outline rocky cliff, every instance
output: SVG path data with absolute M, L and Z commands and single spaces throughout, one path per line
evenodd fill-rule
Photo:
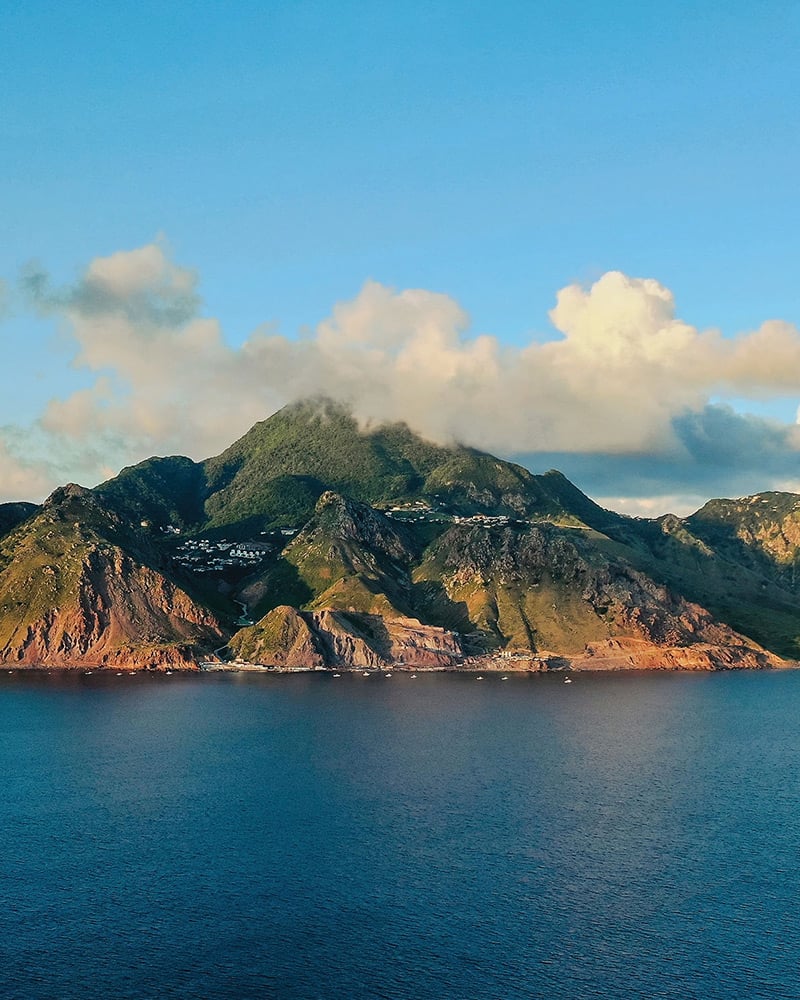
M 462 663 L 464 652 L 459 638 L 445 629 L 423 624 L 416 619 L 331 610 L 301 611 L 283 605 L 272 610 L 256 625 L 239 631 L 231 641 L 231 649 L 242 659 L 275 667 L 315 669 L 340 667 L 345 668 L 373 668 L 398 665 L 420 669 L 452 668 Z
M 22 666 L 74 666 L 195 667 L 198 651 L 220 643 L 223 636 L 217 619 L 156 567 L 146 544 L 99 503 L 91 492 L 71 485 L 55 492 L 38 514 L 3 539 L 0 553 L 0 662 Z

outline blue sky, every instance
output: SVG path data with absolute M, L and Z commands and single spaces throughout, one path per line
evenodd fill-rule
M 199 317 L 217 319 L 224 344 L 236 352 L 266 322 L 292 340 L 329 318 L 336 304 L 357 299 L 366 282 L 445 294 L 470 315 L 465 337 L 486 333 L 514 350 L 560 338 L 548 316 L 560 289 L 577 284 L 588 289 L 608 271 L 655 280 L 674 294 L 676 316 L 701 331 L 714 327 L 730 338 L 772 319 L 799 324 L 797 164 L 800 160 L 800 7 L 793 3 L 388 3 L 76 3 L 8 3 L 0 11 L 4 51 L 0 71 L 3 183 L 0 189 L 0 273 L 8 288 L 3 334 L 7 371 L 0 409 L 11 472 L 22 490 L 26 480 L 18 466 L 46 460 L 48 449 L 75 456 L 77 477 L 96 478 L 126 462 L 179 443 L 202 450 L 209 438 L 173 440 L 157 431 L 127 440 L 117 424 L 111 437 L 82 441 L 76 424 L 66 450 L 42 416 L 51 400 L 65 400 L 108 375 L 112 394 L 131 395 L 131 378 L 110 353 L 87 366 L 79 320 L 63 303 L 95 259 L 155 244 L 175 266 L 195 271 Z M 751 478 L 709 477 L 677 429 L 674 447 L 624 446 L 619 491 L 606 488 L 621 443 L 529 442 L 510 437 L 504 451 L 549 457 L 617 499 L 670 497 L 679 505 L 728 489 L 786 484 L 793 476 L 794 444 L 769 475 L 753 457 Z M 680 403 L 697 415 L 708 405 L 728 404 L 734 413 L 794 423 L 800 384 L 706 387 L 703 397 Z M 44 312 L 19 290 L 19 277 L 33 260 L 57 293 Z M 30 487 L 45 489 L 49 475 L 38 465 Z M 228 439 L 243 431 L 232 413 Z M 636 455 L 647 464 L 637 487 Z M 486 436 L 503 450 L 503 434 Z

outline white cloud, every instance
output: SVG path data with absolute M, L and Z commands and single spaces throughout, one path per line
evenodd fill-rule
M 66 441 L 88 479 L 99 477 L 101 464 L 119 465 L 157 453 L 183 453 L 199 459 L 219 451 L 255 422 L 290 400 L 321 393 L 347 401 L 364 421 L 404 420 L 421 433 L 439 440 L 456 439 L 501 453 L 568 453 L 616 456 L 669 456 L 694 461 L 700 430 L 681 425 L 687 414 L 702 414 L 710 397 L 727 394 L 757 398 L 800 392 L 800 332 L 789 324 L 770 320 L 758 330 L 727 339 L 715 331 L 700 331 L 677 317 L 672 293 L 657 282 L 609 271 L 589 288 L 573 285 L 561 290 L 549 317 L 559 334 L 548 341 L 511 349 L 492 336 L 468 336 L 469 317 L 450 296 L 422 290 L 399 291 L 369 281 L 354 300 L 337 304 L 311 335 L 294 340 L 262 327 L 237 349 L 226 343 L 219 321 L 199 315 L 196 273 L 173 262 L 159 243 L 92 261 L 77 286 L 54 291 L 42 271 L 31 271 L 25 284 L 40 308 L 63 318 L 75 342 L 74 364 L 95 374 L 92 386 L 50 403 L 39 424 L 54 449 Z M 783 431 L 770 445 L 785 455 L 795 455 L 799 442 Z M 739 456 L 754 445 L 753 434 L 741 437 Z M 663 494 L 678 495 L 682 487 L 662 483 Z
M 155 293 L 168 298 L 193 294 L 196 283 L 196 276 L 193 271 L 175 265 L 168 260 L 161 246 L 157 244 L 150 244 L 131 251 L 121 251 L 104 258 L 95 258 L 87 268 L 85 280 L 87 285 L 105 289 L 111 295 L 123 301 L 140 294 L 148 295 Z

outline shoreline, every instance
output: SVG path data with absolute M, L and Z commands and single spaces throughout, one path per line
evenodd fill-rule
M 763 663 L 739 662 L 733 657 L 729 662 L 715 664 L 705 660 L 693 665 L 670 662 L 668 657 L 661 662 L 653 662 L 657 657 L 647 656 L 646 661 L 621 664 L 610 659 L 597 658 L 589 665 L 584 657 L 557 657 L 558 662 L 524 662 L 488 657 L 484 660 L 473 659 L 469 664 L 421 666 L 398 663 L 375 665 L 291 666 L 240 661 L 217 661 L 199 660 L 191 665 L 161 665 L 155 666 L 82 664 L 0 664 L 0 674 L 58 674 L 114 676 L 148 675 L 153 676 L 223 674 L 252 674 L 282 676 L 300 674 L 372 676 L 391 675 L 442 674 L 528 676 L 595 674 L 668 673 L 778 672 L 800 668 L 800 661 L 783 660 L 770 655 Z
M 788 662 L 782 667 L 767 666 L 760 668 L 735 667 L 703 669 L 690 669 L 674 667 L 659 667 L 601 668 L 590 670 L 510 670 L 505 672 L 498 670 L 466 670 L 454 668 L 423 668 L 415 670 L 399 668 L 281 668 L 275 669 L 247 664 L 233 665 L 220 669 L 180 669 L 168 671 L 141 668 L 134 670 L 87 669 L 72 667 L 42 667 L 30 666 L 0 669 L 0 677 L 85 679 L 161 678 L 166 681 L 173 678 L 184 680 L 217 677 L 271 677 L 276 678 L 326 676 L 332 679 L 359 678 L 366 680 L 377 677 L 415 679 L 424 676 L 451 676 L 496 681 L 529 678 L 560 678 L 564 680 L 591 677 L 677 675 L 691 676 L 733 674 L 779 674 L 800 670 L 800 662 Z
M 645 640 L 625 637 L 588 643 L 581 652 L 565 653 L 543 650 L 536 653 L 491 653 L 454 659 L 449 663 L 414 663 L 405 660 L 366 665 L 338 664 L 322 667 L 303 664 L 272 663 L 268 664 L 238 660 L 223 662 L 213 660 L 199 661 L 198 667 L 206 672 L 237 670 L 272 673 L 307 672 L 376 672 L 546 673 L 620 672 L 640 669 L 695 672 L 702 671 L 785 669 L 798 665 L 796 661 L 788 661 L 757 646 L 741 645 L 723 646 L 701 643 L 684 646 L 657 646 Z
M 621 673 L 633 671 L 716 672 L 739 670 L 789 669 L 800 666 L 797 660 L 786 660 L 754 644 L 719 644 L 699 643 L 683 646 L 660 646 L 644 639 L 627 636 L 611 638 L 587 643 L 582 650 L 566 653 L 542 649 L 535 652 L 504 650 L 473 655 L 432 655 L 423 647 L 411 647 L 403 658 L 394 661 L 377 655 L 363 658 L 370 662 L 310 662 L 302 655 L 288 653 L 276 656 L 272 662 L 247 661 L 243 659 L 223 660 L 213 651 L 204 656 L 192 656 L 187 649 L 176 655 L 176 650 L 133 651 L 130 657 L 118 654 L 109 662 L 68 662 L 62 663 L 0 662 L 0 672 L 28 671 L 37 672 L 67 671 L 85 674 L 100 673 L 104 674 L 241 673 L 283 674 L 298 673 L 419 673 L 512 674 Z

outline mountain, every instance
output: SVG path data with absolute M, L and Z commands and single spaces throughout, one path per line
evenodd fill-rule
M 777 494 L 710 503 L 690 518 L 633 519 L 602 509 L 555 470 L 540 475 L 472 448 L 431 444 L 400 424 L 362 427 L 344 407 L 327 400 L 312 400 L 286 408 L 253 428 L 220 455 L 200 463 L 181 456 L 148 459 L 92 490 L 63 486 L 43 505 L 0 505 L 0 661 L 21 665 L 80 666 L 190 666 L 217 653 L 278 668 L 385 667 L 397 664 L 417 669 L 467 666 L 510 669 L 663 667 L 689 669 L 771 666 L 800 655 L 796 566 L 800 553 L 800 496 Z
M 704 607 L 716 618 L 777 654 L 792 660 L 800 659 L 800 582 L 796 577 L 795 565 L 800 553 L 793 536 L 800 541 L 796 520 L 800 495 L 767 493 L 735 500 L 713 500 L 685 520 L 669 514 L 654 520 L 623 519 L 607 531 L 614 550 L 650 578 Z
M 312 515 L 316 502 L 325 491 L 332 490 L 381 508 L 413 500 L 440 501 L 452 512 L 463 514 L 484 513 L 567 517 L 573 512 L 588 523 L 617 518 L 592 502 L 556 471 L 537 476 L 520 466 L 464 446 L 443 447 L 425 441 L 402 424 L 362 428 L 345 407 L 324 398 L 291 405 L 258 424 L 218 456 L 197 464 L 184 457 L 154 458 L 128 469 L 96 490 L 130 519 L 146 519 L 161 527 L 170 524 L 219 536 L 248 536 L 266 528 L 302 525 Z
M 38 509 L 37 505 L 31 503 L 21 502 L 0 503 L 0 537 L 6 534 L 23 521 L 34 514 Z
M 22 522 L 0 541 L 0 659 L 16 665 L 69 666 L 192 666 L 198 650 L 211 649 L 223 639 L 216 616 L 198 604 L 160 569 L 161 559 L 146 537 L 138 534 L 91 491 L 72 485 L 58 489 L 37 513 Z

